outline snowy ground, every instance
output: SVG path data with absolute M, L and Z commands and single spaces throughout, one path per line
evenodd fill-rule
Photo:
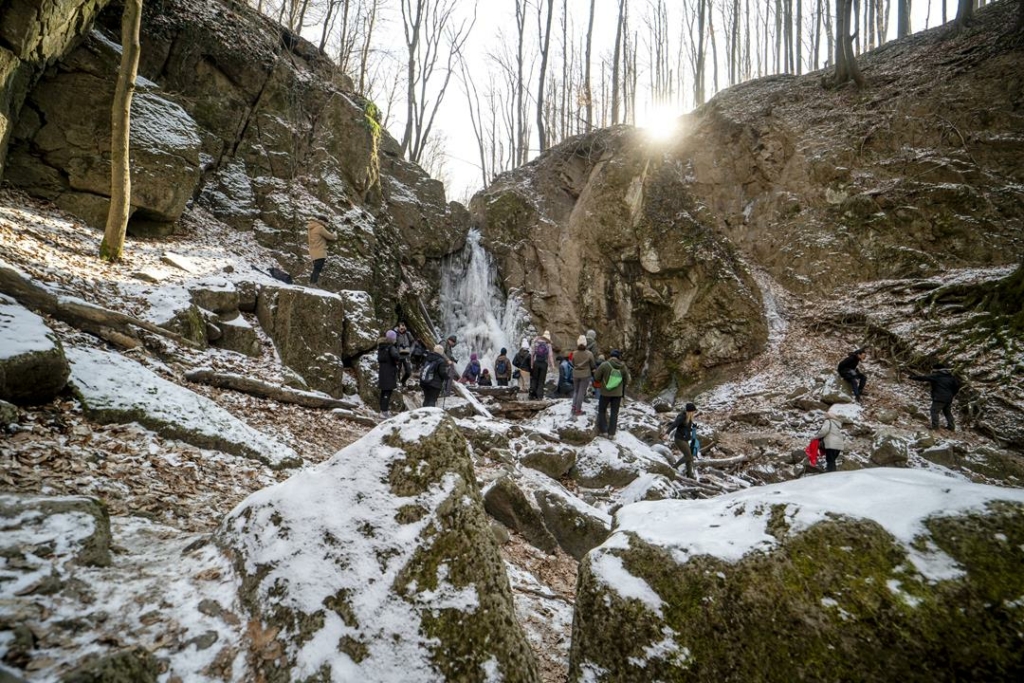
M 290 475 L 251 459 L 201 449 L 161 437 L 137 425 L 100 425 L 85 417 L 78 402 L 66 394 L 47 405 L 21 410 L 16 430 L 0 437 L 0 490 L 53 495 L 88 494 L 104 499 L 111 514 L 115 549 L 113 567 L 82 570 L 67 578 L 84 586 L 75 599 L 28 589 L 12 595 L 0 582 L 0 651 L 10 652 L 16 627 L 27 627 L 37 644 L 30 661 L 13 663 L 38 681 L 51 681 L 86 654 L 140 642 L 169 663 L 161 681 L 213 681 L 243 670 L 262 635 L 246 623 L 230 589 L 231 566 L 204 539 L 241 499 Z M 786 460 L 792 451 L 801 451 L 821 422 L 820 413 L 793 410 L 788 398 L 834 372 L 835 362 L 862 343 L 861 330 L 818 323 L 832 314 L 826 302 L 801 302 L 759 274 L 771 323 L 770 350 L 737 372 L 738 379 L 677 400 L 677 406 L 692 399 L 702 411 L 698 419 L 709 445 L 697 467 L 700 497 L 804 475 L 803 462 Z M 49 207 L 10 190 L 0 190 L 0 257 L 52 289 L 138 316 L 149 315 L 167 287 L 210 276 L 260 278 L 248 266 L 272 260 L 249 234 L 236 232 L 193 212 L 184 223 L 187 234 L 162 240 L 127 240 L 125 263 L 114 267 L 96 259 L 101 235 Z M 519 614 L 539 657 L 545 682 L 566 679 L 577 562 L 564 553 L 544 554 L 514 534 L 503 548 Z M 321 462 L 367 430 L 325 412 L 263 400 L 235 392 L 188 384 L 188 388 L 293 450 L 310 465 Z M 863 406 L 848 408 L 853 447 L 843 458 L 849 468 L 867 463 L 867 434 L 886 423 L 914 432 L 925 432 L 925 417 L 909 406 L 927 407 L 926 388 L 905 380 L 900 368 L 870 351 L 865 365 L 869 381 Z M 182 371 L 202 365 L 279 383 L 283 369 L 257 323 L 263 353 L 255 359 L 215 349 L 203 353 L 179 348 L 176 364 L 136 353 L 135 358 L 168 381 L 184 385 Z M 658 432 L 676 413 L 657 414 L 649 403 L 627 400 L 615 442 L 599 439 L 587 447 L 596 454 L 618 446 L 646 458 L 662 457 L 650 446 L 669 442 Z M 565 400 L 523 423 L 552 440 L 569 423 L 582 430 L 593 428 L 595 401 L 588 402 L 585 415 L 574 419 Z M 66 347 L 96 348 L 97 340 L 51 319 L 50 324 Z M 957 434 L 941 433 L 935 441 L 956 441 L 968 449 L 990 442 L 965 424 Z M 630 492 L 586 492 L 595 506 L 610 510 L 630 500 Z M 488 481 L 500 467 L 498 463 L 478 456 L 478 480 Z M 166 251 L 184 256 L 193 264 L 191 273 L 162 262 Z M 959 478 L 968 478 L 917 458 L 910 462 Z M 145 270 L 162 280 L 158 286 L 132 276 Z M 465 409 L 465 399 L 448 400 L 449 409 Z M 508 423 L 494 419 L 492 430 L 505 430 Z M 2 565 L 0 581 L 12 568 Z

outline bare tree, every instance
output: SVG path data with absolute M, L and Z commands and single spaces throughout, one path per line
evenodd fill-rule
M 593 29 L 596 0 L 591 0 L 586 38 L 585 59 L 584 92 L 586 111 L 585 120 L 587 132 L 593 127 L 593 95 L 591 77 L 592 43 L 593 37 Z
M 620 82 L 624 20 L 627 0 L 618 0 L 618 16 L 616 24 L 616 30 L 612 69 L 611 84 L 612 93 L 611 100 L 611 124 L 616 125 L 619 121 L 620 91 Z
M 142 0 L 125 0 L 122 18 L 121 34 L 122 52 L 118 77 L 113 100 L 111 126 L 111 182 L 110 205 L 104 235 L 100 247 L 100 257 L 105 260 L 115 262 L 122 258 L 127 225 L 130 212 L 131 186 L 130 165 L 130 115 L 140 54 L 140 29 L 142 9 Z
M 897 0 L 897 38 L 902 38 L 908 36 L 911 32 L 910 16 L 911 8 L 911 0 Z M 963 0 L 960 1 L 962 5 Z
M 955 19 L 955 23 L 958 28 L 968 27 L 973 22 L 974 14 L 974 0 L 958 0 L 958 5 L 957 14 Z
M 853 0 L 836 0 L 836 53 L 835 84 L 840 85 L 852 79 L 860 87 L 865 86 L 865 81 L 859 69 L 853 47 L 853 37 L 850 32 Z
M 536 116 L 538 135 L 538 147 L 540 152 L 546 151 L 548 145 L 547 132 L 544 115 L 545 85 L 549 56 L 550 38 L 554 4 L 554 0 L 547 0 L 546 22 L 541 23 L 543 4 L 538 4 L 538 37 L 541 62 L 538 83 Z

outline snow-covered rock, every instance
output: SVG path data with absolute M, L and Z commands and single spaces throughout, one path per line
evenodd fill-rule
M 301 463 L 301 459 L 293 449 L 249 426 L 210 400 L 161 378 L 143 366 L 118 354 L 88 349 L 77 348 L 67 350 L 71 365 L 71 383 L 87 414 L 96 421 L 120 423 L 137 422 L 168 438 L 178 439 L 202 448 L 209 448 L 259 460 L 274 468 L 294 467 Z
M 60 342 L 40 317 L 16 303 L 13 299 L 0 294 L 0 398 L 16 403 L 27 404 L 47 402 L 65 387 L 69 373 L 69 367 Z
M 514 618 L 509 582 L 475 482 L 466 442 L 454 422 L 439 409 L 427 407 L 388 420 L 320 466 L 299 473 L 282 484 L 254 493 L 230 514 L 217 534 L 218 542 L 233 553 L 242 578 L 241 599 L 266 631 L 276 634 L 277 654 L 264 664 L 268 680 L 399 680 L 411 683 L 419 681 L 538 681 L 535 658 Z
M 1019 570 L 1024 546 L 1024 491 L 976 484 L 922 470 L 879 468 L 826 475 L 747 490 L 707 500 L 641 502 L 620 509 L 612 536 L 583 560 L 578 577 L 570 681 L 733 680 L 831 680 L 851 677 L 861 681 L 995 679 L 1024 667 L 1024 577 Z
M 606 486 L 622 487 L 627 485 L 643 473 L 655 473 L 674 478 L 675 473 L 671 466 L 665 462 L 664 458 L 630 433 L 619 431 L 614 439 L 599 438 L 579 449 L 576 464 L 572 471 L 572 476 L 580 485 L 591 488 L 602 488 Z
M 876 433 L 872 442 L 870 458 L 871 462 L 880 466 L 902 466 L 906 464 L 910 456 L 911 446 L 914 441 L 913 433 L 893 428 L 882 428 Z

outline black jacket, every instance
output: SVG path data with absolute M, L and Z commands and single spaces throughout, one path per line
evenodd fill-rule
M 424 387 L 441 388 L 448 378 L 449 368 L 449 363 L 447 357 L 432 351 L 428 351 L 422 363 L 421 370 L 420 384 Z M 428 368 L 433 370 L 429 372 L 430 376 L 428 380 L 423 379 L 423 375 L 428 373 Z
M 837 370 L 840 375 L 845 375 L 850 372 L 857 373 L 860 360 L 859 355 L 851 353 L 838 364 Z
M 379 367 L 378 378 L 379 388 L 383 390 L 394 389 L 397 387 L 397 366 L 400 361 L 400 354 L 392 341 L 381 338 L 378 343 L 378 359 Z
M 675 431 L 674 439 L 678 441 L 683 441 L 688 442 L 693 438 L 694 424 L 692 420 L 687 420 L 688 415 L 686 411 L 681 411 L 667 428 L 666 433 L 670 434 Z
M 941 402 L 946 403 L 951 402 L 960 389 L 960 382 L 953 376 L 949 370 L 941 369 L 930 375 L 921 375 L 911 374 L 909 378 L 916 381 L 929 382 L 931 386 L 931 400 L 935 402 Z

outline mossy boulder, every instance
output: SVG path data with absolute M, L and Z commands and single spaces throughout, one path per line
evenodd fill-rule
M 18 404 L 35 404 L 48 402 L 66 386 L 70 370 L 60 341 L 40 317 L 19 305 L 12 299 L 0 294 L 0 398 Z
M 1024 492 L 962 482 L 920 470 L 869 469 L 766 486 L 703 501 L 663 501 L 639 503 L 620 509 L 612 537 L 585 557 L 579 571 L 569 681 L 660 681 L 925 680 L 1014 680 L 1024 672 L 1024 576 L 1018 570 L 1024 558 Z
M 219 316 L 216 324 L 221 333 L 220 338 L 212 342 L 212 346 L 238 352 L 250 356 L 258 356 L 260 352 L 259 341 L 255 329 L 242 315 L 237 312 L 233 315 Z
M 519 460 L 522 465 L 542 473 L 555 480 L 559 480 L 569 474 L 576 463 L 577 453 L 575 449 L 565 445 L 549 443 L 531 443 L 524 448 L 520 454 Z
M 162 666 L 157 657 L 145 647 L 138 646 L 101 656 L 94 656 L 62 676 L 59 683 L 156 683 L 161 675 Z
M 615 439 L 599 438 L 584 446 L 577 449 L 577 460 L 569 475 L 580 485 L 589 488 L 602 488 L 609 486 L 620 488 L 628 485 L 643 473 L 653 473 L 674 478 L 675 472 L 660 454 L 627 433 L 621 431 Z
M 558 541 L 546 526 L 542 512 L 520 484 L 519 480 L 508 474 L 504 474 L 489 485 L 483 493 L 485 509 L 489 515 L 510 529 L 519 533 L 532 545 L 551 554 L 558 546 Z
M 914 442 L 914 437 L 912 433 L 894 428 L 886 427 L 876 432 L 872 441 L 870 457 L 871 462 L 880 466 L 905 466 L 910 457 L 911 447 Z
M 534 656 L 516 619 L 509 582 L 475 481 L 466 443 L 455 423 L 440 410 L 428 408 L 405 413 L 382 424 L 326 462 L 247 498 L 230 514 L 216 535 L 219 544 L 233 554 L 241 576 L 241 602 L 273 640 L 274 656 L 262 664 L 268 683 L 314 678 L 318 680 L 487 681 L 534 682 L 540 680 Z
M 581 560 L 587 552 L 599 545 L 608 537 L 611 527 L 611 517 L 591 506 L 587 505 L 556 482 L 538 480 L 534 494 L 534 498 L 541 512 L 546 527 L 557 540 L 560 547 L 577 560 Z
M 70 559 L 80 566 L 109 566 L 111 562 L 110 546 L 111 536 L 109 516 L 105 506 L 97 499 L 83 496 L 57 497 L 11 493 L 0 494 L 0 516 L 5 532 L 0 542 L 0 554 L 10 566 L 24 566 L 28 563 L 50 561 L 57 567 Z

